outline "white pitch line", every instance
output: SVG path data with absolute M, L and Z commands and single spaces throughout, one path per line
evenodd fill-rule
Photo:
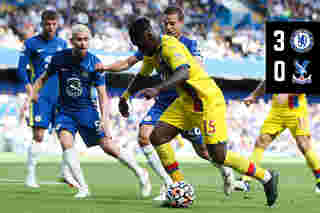
M 20 179 L 7 179 L 1 178 L 0 180 L 0 184 L 10 183 L 17 184 L 24 184 L 24 180 Z M 43 181 L 38 183 L 41 185 L 55 185 L 66 184 L 64 183 L 52 181 Z

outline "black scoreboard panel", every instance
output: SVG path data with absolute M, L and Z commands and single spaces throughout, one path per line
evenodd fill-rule
M 266 22 L 266 93 L 306 93 L 310 94 L 315 93 L 320 93 L 320 75 L 318 69 L 320 69 L 320 48 L 319 44 L 320 38 L 320 23 L 314 22 Z

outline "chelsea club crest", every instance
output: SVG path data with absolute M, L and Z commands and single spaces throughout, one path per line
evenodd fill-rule
M 305 29 L 300 29 L 293 32 L 290 38 L 290 42 L 291 48 L 295 51 L 299 53 L 303 53 L 307 52 L 311 50 L 314 44 L 314 41 L 313 34 L 309 31 Z

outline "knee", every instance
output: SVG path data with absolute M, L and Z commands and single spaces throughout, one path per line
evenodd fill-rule
M 150 135 L 149 139 L 152 145 L 157 146 L 161 145 L 161 141 L 159 136 L 158 135 L 156 131 L 152 131 L 151 135 Z
M 139 140 L 138 140 L 141 147 L 149 145 L 150 143 L 149 137 L 152 137 L 144 131 L 140 131 L 139 134 Z
M 34 131 L 34 134 L 33 139 L 37 142 L 39 143 L 43 141 L 44 137 L 44 131 Z
M 222 165 L 223 164 L 224 164 L 226 157 L 226 151 L 227 151 L 224 144 L 210 144 L 212 145 L 207 145 L 208 150 L 210 158 L 211 158 L 214 163 Z
M 296 139 L 297 144 L 299 148 L 299 149 L 303 154 L 312 149 L 312 145 L 311 142 L 310 137 L 306 136 L 297 136 Z
M 266 149 L 268 146 L 272 141 L 272 137 L 269 135 L 265 135 L 267 134 L 259 136 L 256 142 L 255 147 Z
M 220 165 L 223 165 L 225 161 L 225 154 L 223 157 L 222 155 L 210 154 L 210 156 L 213 162 Z
M 201 151 L 199 154 L 201 158 L 205 159 L 206 160 L 210 161 L 211 159 L 208 152 L 206 151 Z

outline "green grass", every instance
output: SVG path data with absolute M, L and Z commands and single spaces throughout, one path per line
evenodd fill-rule
M 103 213 L 110 212 L 125 213 L 188 212 L 194 211 L 198 213 L 218 212 L 235 213 L 243 212 L 247 213 L 274 212 L 284 213 L 319 212 L 317 204 L 320 198 L 314 194 L 314 179 L 310 170 L 306 167 L 304 163 L 271 163 L 266 163 L 263 165 L 280 171 L 280 197 L 278 201 L 278 205 L 272 209 L 265 207 L 265 199 L 262 186 L 255 181 L 252 185 L 253 190 L 249 195 L 251 199 L 244 199 L 242 192 L 234 192 L 230 198 L 225 197 L 222 190 L 222 181 L 215 168 L 203 161 L 192 163 L 190 162 L 180 163 L 187 180 L 193 184 L 195 188 L 197 197 L 196 201 L 192 207 L 188 209 L 175 209 L 161 208 L 150 199 L 141 200 L 137 200 L 138 185 L 136 179 L 132 173 L 122 166 L 117 163 L 111 162 L 101 162 L 97 161 L 91 162 L 83 161 L 82 165 L 93 196 L 87 200 L 75 200 L 73 196 L 75 192 L 67 186 L 62 184 L 58 185 L 53 185 L 43 184 L 40 189 L 26 189 L 22 183 L 7 182 L 7 180 L 24 180 L 25 172 L 24 162 L 10 160 L 4 161 L 0 164 L 0 184 L 1 212 L 24 213 Z M 58 162 L 43 161 L 39 166 L 39 181 L 56 181 L 56 177 L 59 171 L 59 167 Z M 152 175 L 153 191 L 153 196 L 156 196 L 160 188 L 160 180 L 149 170 Z M 3 157 L 0 156 L 0 162 Z

